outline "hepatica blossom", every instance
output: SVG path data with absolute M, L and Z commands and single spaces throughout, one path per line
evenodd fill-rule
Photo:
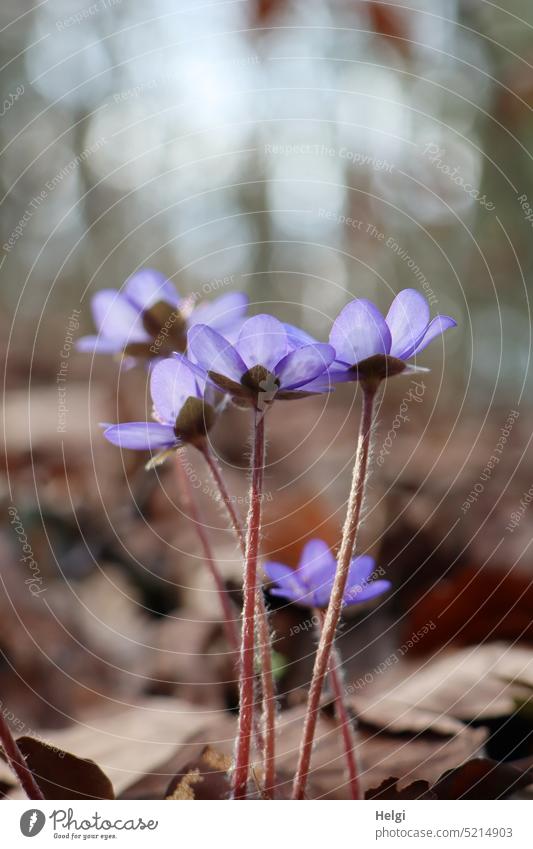
M 430 342 L 457 324 L 454 319 L 445 315 L 438 315 L 431 320 L 429 304 L 423 295 L 412 289 L 405 289 L 395 297 L 386 316 L 371 302 L 365 299 L 355 299 L 345 306 L 333 324 L 329 341 L 336 351 L 336 360 L 332 371 L 335 380 L 380 379 L 414 369 L 406 361 L 420 353 Z
M 217 330 L 205 325 L 197 325 L 189 331 L 188 338 L 189 350 L 212 382 L 221 390 L 231 395 L 235 403 L 254 406 L 260 409 L 276 400 L 290 400 L 329 390 L 331 382 L 327 373 L 328 368 L 335 358 L 335 350 L 331 345 L 318 343 L 300 344 L 283 323 L 268 315 L 259 315 L 245 320 L 234 344 Z
M 130 277 L 121 291 L 107 289 L 96 293 L 92 300 L 92 311 L 98 334 L 81 338 L 78 342 L 78 350 L 94 353 L 121 354 L 134 358 L 149 359 L 165 357 L 174 352 L 185 352 L 187 345 L 187 330 L 198 323 L 211 326 L 224 333 L 232 333 L 243 321 L 248 303 L 247 295 L 240 293 L 227 293 L 209 302 L 196 304 L 194 298 L 180 298 L 173 284 L 160 272 L 150 269 L 142 269 Z
M 122 448 L 149 451 L 156 454 L 155 462 L 165 457 L 169 451 L 174 450 L 187 443 L 200 446 L 216 418 L 210 390 L 188 366 L 185 359 L 168 358 L 157 363 L 151 371 L 150 386 L 155 421 L 131 422 L 105 426 L 104 436 L 112 443 Z
M 337 564 L 336 559 L 326 543 L 319 539 L 312 539 L 304 547 L 297 569 L 292 569 L 284 564 L 271 561 L 266 562 L 263 567 L 268 577 L 276 586 L 269 591 L 274 595 L 280 596 L 302 606 L 322 608 L 327 607 L 334 581 Z M 342 603 L 347 606 L 365 602 L 381 594 L 390 588 L 390 582 L 383 580 L 371 580 L 375 565 L 374 559 L 366 554 L 352 559 Z

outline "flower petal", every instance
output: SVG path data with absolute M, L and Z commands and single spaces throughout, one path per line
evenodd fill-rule
M 262 314 L 253 317 L 244 322 L 239 334 L 235 347 L 246 364 L 247 370 L 256 365 L 261 365 L 272 372 L 277 364 L 287 353 L 289 349 L 286 330 L 282 322 L 270 315 Z
M 284 564 L 273 561 L 268 561 L 263 564 L 263 569 L 269 580 L 275 583 L 282 585 L 288 582 L 294 584 L 298 584 L 295 570 Z
M 235 292 L 222 295 L 209 302 L 201 303 L 194 309 L 189 321 L 190 326 L 197 324 L 205 324 L 217 330 L 224 335 L 225 332 L 231 330 L 235 325 L 243 321 L 249 304 L 248 296 L 244 293 Z
M 365 602 L 385 592 L 391 588 L 391 583 L 386 580 L 376 580 L 362 587 L 357 584 L 347 586 L 343 599 L 343 604 L 347 606 L 359 603 Z
M 139 310 L 116 290 L 101 290 L 95 294 L 92 300 L 92 309 L 95 323 L 100 334 L 107 338 L 116 340 L 117 344 L 122 348 L 127 344 L 135 342 L 145 342 L 150 341 L 150 337 L 143 326 Z
M 106 426 L 104 437 L 113 444 L 121 448 L 126 448 L 138 450 L 145 450 L 158 451 L 165 448 L 170 448 L 178 443 L 173 427 L 153 422 L 131 422 Z
M 336 559 L 330 548 L 326 542 L 320 539 L 311 539 L 304 547 L 300 559 L 298 567 L 298 572 L 305 576 L 306 583 L 318 583 L 328 577 L 334 577 L 336 569 Z
M 147 267 L 136 272 L 126 281 L 123 291 L 124 296 L 141 312 L 145 311 L 159 302 L 166 302 L 175 307 L 179 307 L 180 299 L 176 290 L 171 282 L 159 271 Z
M 225 376 L 239 384 L 243 375 L 248 369 L 238 352 L 220 333 L 205 325 L 196 325 L 188 331 L 188 344 L 199 365 L 207 372 L 213 372 Z
M 430 309 L 426 298 L 420 293 L 413 289 L 404 289 L 394 299 L 385 320 L 391 332 L 392 342 L 390 350 L 391 355 L 403 360 L 408 358 L 415 349 L 417 344 L 426 332 L 430 318 Z
M 457 326 L 457 322 L 452 317 L 444 315 L 437 315 L 429 324 L 425 333 L 418 343 L 414 350 L 411 352 L 410 356 L 413 356 L 426 348 L 428 344 L 447 330 Z
M 305 331 L 294 325 L 284 323 L 290 349 L 295 349 L 302 346 L 311 344 L 315 344 L 319 341 Z
M 279 379 L 281 389 L 295 389 L 299 387 L 303 387 L 323 374 L 335 358 L 335 349 L 330 345 L 318 343 L 313 345 L 307 345 L 292 351 L 276 364 L 275 373 Z
M 345 306 L 335 321 L 331 330 L 329 342 L 336 349 L 336 359 L 349 365 L 353 365 L 375 354 L 388 354 L 391 346 L 391 335 L 388 327 L 381 313 L 373 303 L 365 299 L 356 299 Z
M 177 418 L 188 397 L 201 397 L 201 393 L 193 371 L 182 361 L 175 358 L 169 358 L 160 361 L 151 369 L 150 388 L 155 412 L 160 420 L 174 426 Z
M 348 579 L 347 583 L 367 583 L 370 575 L 371 575 L 375 567 L 375 559 L 369 555 L 360 555 L 353 558 L 350 565 Z
M 76 349 L 81 352 L 88 353 L 101 353 L 108 354 L 120 352 L 124 346 L 114 338 L 108 338 L 101 336 L 96 336 L 85 336 L 78 339 L 76 343 Z

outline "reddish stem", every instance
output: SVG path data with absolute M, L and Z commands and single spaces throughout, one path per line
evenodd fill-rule
M 34 800 L 44 800 L 44 796 L 27 764 L 25 759 L 16 742 L 9 727 L 2 714 L 0 712 L 0 741 L 9 765 L 19 780 L 28 798 Z
M 358 442 L 351 487 L 335 578 L 317 650 L 309 693 L 297 768 L 293 786 L 293 799 L 303 799 L 308 777 L 321 695 L 329 664 L 336 631 L 343 604 L 343 599 L 359 526 L 366 482 L 373 416 L 374 401 L 376 396 L 377 385 L 362 383 L 363 403 Z
M 234 608 L 225 586 L 224 581 L 212 552 L 211 546 L 199 508 L 194 499 L 190 482 L 183 465 L 181 457 L 178 453 L 178 471 L 181 490 L 184 503 L 190 515 L 203 550 L 205 561 L 213 579 L 219 598 L 223 615 L 223 622 L 227 641 L 231 651 L 237 653 L 240 648 L 240 640 Z
M 359 785 L 357 760 L 356 755 L 356 736 L 354 732 L 353 725 L 344 702 L 344 696 L 340 671 L 341 667 L 341 661 L 335 645 L 333 645 L 331 655 L 329 670 L 329 679 L 334 698 L 336 716 L 340 726 L 346 758 L 351 798 L 355 800 L 361 799 L 361 793 Z M 322 626 L 325 615 L 323 610 L 316 610 L 315 612 Z
M 212 475 L 219 494 L 220 498 L 224 505 L 242 552 L 245 556 L 245 536 L 242 524 L 236 511 L 217 460 L 209 448 L 207 440 L 198 447 L 204 457 Z
M 272 664 L 271 637 L 266 607 L 261 589 L 257 591 L 256 609 L 258 620 L 258 634 L 261 669 L 261 679 L 263 706 L 264 740 L 263 760 L 264 768 L 264 793 L 267 799 L 274 799 L 275 785 L 275 735 L 276 703 Z
M 263 706 L 264 740 L 263 752 L 264 766 L 264 792 L 267 797 L 272 797 L 275 784 L 275 721 L 276 711 L 275 690 L 272 669 L 271 638 L 267 611 L 263 594 L 260 587 L 257 592 L 256 607 Z M 205 442 L 201 450 L 211 472 L 221 499 L 226 509 L 232 526 L 244 557 L 246 557 L 246 541 L 242 524 L 235 509 L 218 462 Z
M 251 488 L 247 532 L 243 593 L 244 597 L 241 648 L 240 692 L 240 708 L 234 772 L 233 777 L 233 795 L 235 799 L 246 799 L 250 760 L 251 737 L 254 711 L 254 660 L 255 638 L 255 614 L 257 594 L 257 568 L 261 523 L 261 508 L 264 472 L 265 442 L 264 416 L 258 411 L 254 411 L 254 423 Z

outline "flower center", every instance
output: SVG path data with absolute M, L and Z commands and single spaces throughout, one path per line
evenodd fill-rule
M 186 442 L 193 443 L 204 438 L 215 422 L 216 413 L 213 407 L 201 399 L 193 396 L 189 396 L 181 409 L 174 426 L 174 431 L 177 437 Z
M 132 356 L 149 358 L 159 356 L 163 357 L 169 356 L 174 352 L 185 353 L 187 346 L 187 322 L 181 311 L 167 302 L 161 301 L 153 305 L 142 313 L 142 322 L 144 328 L 151 338 L 151 342 L 141 343 L 132 343 L 126 346 L 124 353 Z

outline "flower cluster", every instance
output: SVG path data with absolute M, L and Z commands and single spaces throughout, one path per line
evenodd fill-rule
M 94 297 L 93 309 L 98 335 L 79 340 L 81 350 L 119 355 L 129 364 L 142 360 L 150 362 L 149 378 L 153 409 L 153 420 L 105 425 L 104 437 L 121 448 L 150 451 L 152 466 L 187 444 L 202 452 L 243 553 L 242 624 L 240 639 L 235 629 L 234 613 L 206 534 L 195 520 L 207 564 L 216 585 L 231 650 L 240 650 L 239 713 L 231 791 L 234 799 L 247 799 L 254 729 L 265 728 L 262 743 L 265 798 L 274 798 L 275 785 L 276 705 L 268 617 L 257 576 L 260 552 L 266 438 L 264 415 L 275 401 L 291 401 L 332 391 L 337 384 L 358 380 L 362 387 L 362 408 L 352 484 L 339 552 L 336 557 L 322 539 L 312 539 L 305 545 L 297 569 L 269 560 L 263 570 L 272 584 L 271 594 L 320 611 L 321 627 L 292 791 L 293 799 L 304 799 L 324 680 L 329 675 L 346 754 L 351 798 L 360 798 L 353 735 L 333 657 L 336 632 L 343 607 L 373 600 L 391 588 L 389 581 L 376 579 L 374 559 L 366 555 L 354 556 L 367 476 L 377 391 L 384 378 L 421 369 L 415 358 L 435 339 L 457 323 L 450 316 L 431 317 L 426 298 L 410 288 L 395 296 L 386 317 L 367 299 L 356 299 L 347 304 L 333 323 L 327 344 L 316 340 L 306 332 L 266 314 L 246 318 L 247 300 L 243 294 L 227 294 L 208 304 L 196 304 L 195 299 L 180 299 L 172 284 L 156 271 L 144 270 L 130 277 L 121 292 L 103 291 Z M 249 508 L 246 528 L 234 509 L 223 477 L 206 439 L 226 401 L 252 411 L 252 442 Z M 256 659 L 260 660 L 263 724 L 258 721 L 254 687 Z M 184 498 L 189 497 L 185 477 Z
M 401 291 L 394 299 L 386 317 L 367 299 L 355 299 L 346 305 L 332 325 L 328 345 L 317 341 L 304 331 L 284 323 L 270 315 L 258 315 L 245 319 L 247 296 L 239 293 L 228 293 L 205 305 L 180 299 L 173 285 L 161 273 L 147 269 L 135 273 L 125 284 L 123 292 L 103 290 L 93 298 L 93 312 L 99 335 L 82 338 L 78 343 L 80 350 L 125 355 L 129 358 L 156 359 L 150 384 L 156 422 L 135 422 L 105 427 L 104 436 L 119 447 L 166 452 L 187 443 L 198 443 L 213 425 L 216 415 L 214 392 L 230 398 L 234 404 L 264 411 L 276 400 L 293 400 L 330 391 L 339 383 L 356 380 L 377 383 L 389 376 L 420 369 L 407 361 L 417 356 L 436 337 L 457 324 L 450 316 L 437 316 L 431 320 L 426 298 L 412 288 Z

